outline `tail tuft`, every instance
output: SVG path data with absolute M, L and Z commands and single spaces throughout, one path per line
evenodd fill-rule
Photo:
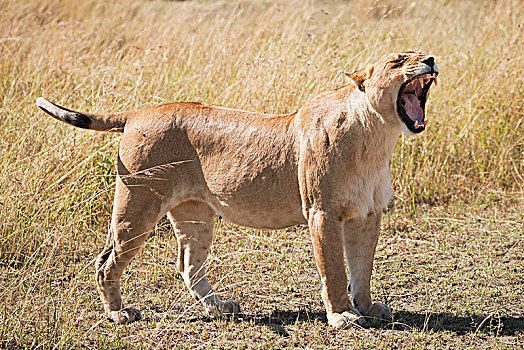
M 36 101 L 37 106 L 55 119 L 62 121 L 79 128 L 96 130 L 100 131 L 121 132 L 123 131 L 127 118 L 132 112 L 115 113 L 105 114 L 87 114 L 71 110 L 57 105 L 39 96 Z
M 58 106 L 43 98 L 39 97 L 36 101 L 37 106 L 50 115 L 55 118 L 77 127 L 85 129 L 91 129 L 91 118 L 87 115 L 77 112 Z

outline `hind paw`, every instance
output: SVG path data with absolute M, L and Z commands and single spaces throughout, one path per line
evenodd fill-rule
M 132 307 L 128 307 L 122 309 L 118 311 L 111 311 L 108 317 L 109 319 L 117 324 L 122 324 L 131 323 L 140 320 L 142 317 L 140 311 L 137 309 Z

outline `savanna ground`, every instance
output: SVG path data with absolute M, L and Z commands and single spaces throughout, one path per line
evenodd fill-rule
M 289 348 L 450 348 L 521 348 L 524 344 L 524 243 L 523 239 L 524 101 L 523 1 L 419 1 L 415 0 L 353 1 L 148 1 L 0 0 L 0 348 Z M 220 295 L 240 301 L 245 314 L 235 319 L 208 319 L 186 291 L 176 269 L 176 238 L 165 220 L 159 223 L 142 251 L 126 271 L 123 282 L 124 302 L 142 309 L 144 321 L 118 327 L 105 320 L 95 285 L 93 261 L 103 246 L 110 216 L 118 135 L 79 130 L 53 120 L 35 107 L 34 100 L 42 95 L 64 106 L 91 112 L 134 109 L 174 101 L 199 101 L 271 113 L 291 112 L 315 94 L 347 83 L 342 72 L 356 69 L 386 52 L 415 49 L 434 54 L 441 70 L 439 87 L 433 88 L 427 111 L 431 124 L 421 136 L 400 139 L 391 163 L 395 195 L 394 208 L 385 215 L 372 281 L 372 293 L 377 301 L 387 302 L 395 310 L 393 323 L 370 323 L 366 328 L 331 329 L 327 326 L 307 230 L 304 226 L 282 231 L 261 231 L 243 228 L 217 220 L 215 243 L 209 261 L 209 276 Z

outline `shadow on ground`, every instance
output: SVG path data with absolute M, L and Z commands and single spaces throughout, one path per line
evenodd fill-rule
M 394 314 L 394 322 L 379 322 L 376 320 L 369 322 L 365 325 L 366 328 L 387 329 L 399 331 L 421 331 L 444 332 L 442 331 L 452 332 L 458 335 L 470 334 L 479 332 L 493 334 L 499 336 L 516 336 L 519 332 L 524 334 L 524 317 L 511 317 L 491 315 L 456 316 L 449 313 L 424 313 L 408 311 L 399 311 Z M 235 317 L 231 322 L 249 322 L 254 324 L 267 326 L 270 330 L 283 337 L 290 336 L 286 330 L 286 326 L 294 324 L 297 322 L 310 322 L 315 321 L 328 322 L 324 312 L 310 312 L 305 310 L 297 311 L 283 311 L 277 309 L 268 314 L 244 314 Z M 206 322 L 211 322 L 211 318 L 199 318 L 199 320 Z
M 259 314 L 247 315 L 243 317 L 242 321 L 252 322 L 261 325 L 265 325 L 274 332 L 283 337 L 289 336 L 285 328 L 285 326 L 291 325 L 297 322 L 312 322 L 316 320 L 323 322 L 328 322 L 325 313 L 315 312 L 311 312 L 306 310 L 296 311 L 286 311 L 275 309 L 269 314 Z
M 324 312 L 311 312 L 306 310 L 296 311 L 284 311 L 276 309 L 269 313 L 260 313 L 236 315 L 230 319 L 231 322 L 242 323 L 252 323 L 258 325 L 263 325 L 267 327 L 275 333 L 283 337 L 288 337 L 289 335 L 285 328 L 286 326 L 294 324 L 297 322 L 312 322 L 316 320 L 323 322 L 328 322 Z M 187 322 L 201 321 L 206 322 L 212 322 L 214 319 L 207 317 L 199 318 L 188 319 Z
M 515 336 L 519 332 L 524 333 L 524 317 L 512 317 L 492 315 L 480 315 L 464 316 L 464 317 L 453 315 L 449 313 L 423 313 L 407 311 L 399 311 L 394 314 L 395 321 L 384 328 L 391 328 L 397 330 L 411 330 L 415 329 L 422 330 L 430 330 L 434 332 L 446 331 L 450 331 L 460 335 L 479 332 L 492 333 L 501 336 Z

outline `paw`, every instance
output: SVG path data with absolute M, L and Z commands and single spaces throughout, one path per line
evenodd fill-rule
M 131 307 L 127 307 L 122 309 L 118 311 L 111 311 L 109 315 L 109 319 L 117 324 L 122 324 L 131 323 L 139 320 L 142 318 L 139 310 L 135 308 Z
M 365 316 L 375 318 L 381 320 L 387 321 L 391 321 L 392 319 L 392 312 L 391 308 L 387 305 L 383 303 L 377 302 L 376 301 L 366 313 Z
M 226 301 L 219 304 L 220 313 L 223 315 L 230 315 L 239 314 L 241 311 L 240 304 L 234 301 Z
M 240 314 L 241 312 L 240 304 L 234 301 L 217 301 L 219 302 L 208 303 L 204 304 L 206 312 L 209 316 L 226 316 L 231 315 Z
M 356 313 L 345 311 L 341 313 L 335 313 L 327 314 L 328 324 L 333 327 L 336 328 L 353 325 L 358 325 L 358 326 L 362 325 L 366 322 L 360 313 Z

